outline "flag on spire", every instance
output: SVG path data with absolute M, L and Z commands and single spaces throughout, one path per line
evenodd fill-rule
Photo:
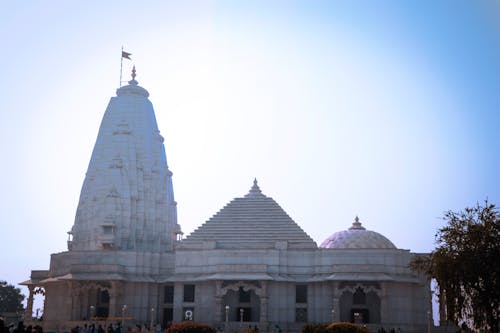
M 130 55 L 131 57 L 131 53 L 126 52 L 122 50 L 122 58 L 125 58 L 131 60 Z

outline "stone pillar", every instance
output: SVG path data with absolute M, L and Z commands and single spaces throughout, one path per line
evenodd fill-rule
M 222 302 L 222 298 L 218 296 L 216 296 L 215 299 L 215 312 L 213 320 L 215 324 L 221 322 L 222 313 L 221 312 Z
M 33 285 L 29 285 L 28 287 L 29 291 L 29 295 L 27 301 L 27 306 L 24 315 L 24 321 L 30 321 L 32 320 L 33 306 L 34 291 L 34 287 Z
M 260 321 L 262 328 L 267 327 L 265 326 L 267 323 L 267 312 L 268 298 L 266 297 L 261 297 L 260 308 Z
M 267 315 L 268 311 L 267 307 L 268 303 L 267 290 L 267 286 L 266 281 L 262 281 L 261 284 L 262 286 L 260 300 L 260 322 L 262 329 L 267 326 Z
M 333 282 L 332 286 L 333 290 L 332 309 L 331 307 L 329 317 L 335 322 L 341 321 L 340 320 L 340 314 L 341 310 L 340 305 L 340 292 L 338 288 L 338 282 Z M 333 315 L 332 313 L 333 310 Z
M 72 311 L 70 320 L 81 320 L 79 311 L 80 309 L 79 294 L 80 296 L 80 286 L 78 282 L 73 281 L 71 284 L 72 306 Z
M 47 308 L 47 288 L 43 288 L 43 292 L 44 298 L 42 312 L 43 310 L 43 317 L 46 318 L 45 312 Z
M 215 280 L 215 304 L 216 308 L 215 308 L 214 323 L 217 323 L 223 321 L 222 318 L 222 297 L 223 299 L 222 290 L 222 282 L 221 280 L 217 280 L 216 282 Z M 225 322 L 225 317 L 224 320 Z
M 72 316 L 73 299 L 72 294 L 72 281 L 65 281 L 65 286 L 66 294 L 64 295 L 66 300 L 66 307 L 64 310 L 65 316 L 62 318 L 66 320 L 71 320 Z M 57 319 L 57 310 L 51 306 L 50 310 L 47 306 L 48 293 L 49 295 L 51 287 L 47 287 L 45 292 L 44 313 L 44 319 Z M 50 311 L 50 317 L 48 312 L 46 311 Z
M 109 300 L 109 317 L 113 317 L 122 316 L 122 309 L 123 305 L 125 305 L 123 297 L 123 289 L 124 287 L 122 282 L 118 281 L 111 281 L 111 287 L 108 291 L 110 299 Z M 129 311 L 124 315 L 130 315 L 131 307 L 128 303 L 126 311 Z
M 381 320 L 381 324 L 383 325 L 386 323 L 392 322 L 391 321 L 389 317 L 389 310 L 388 306 L 389 302 L 388 303 L 387 287 L 388 289 L 387 283 L 381 283 L 380 300 L 380 304 L 381 310 L 380 308 L 381 314 L 380 312 Z
M 90 319 L 89 304 L 89 289 L 86 288 L 82 290 L 81 301 L 81 307 L 83 311 L 83 316 L 88 320 Z
M 174 294 L 173 315 L 173 319 L 175 322 L 179 322 L 183 320 L 183 289 L 184 284 L 180 282 L 176 282 L 174 285 Z

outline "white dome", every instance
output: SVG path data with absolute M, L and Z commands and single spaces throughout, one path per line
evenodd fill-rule
M 361 224 L 357 216 L 352 226 L 347 230 L 337 232 L 328 237 L 320 246 L 322 248 L 349 249 L 396 249 L 396 246 L 388 239 L 384 236 L 376 232 L 365 229 Z

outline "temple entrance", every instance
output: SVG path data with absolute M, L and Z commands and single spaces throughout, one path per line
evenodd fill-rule
M 381 314 L 381 304 L 379 295 L 377 293 L 377 289 L 364 286 L 358 284 L 353 287 L 346 288 L 342 293 L 340 299 L 340 321 L 350 322 L 359 324 L 374 323 L 380 323 L 381 319 L 380 312 Z
M 99 317 L 103 318 L 109 316 L 110 301 L 110 297 L 109 293 L 107 289 L 95 288 L 89 289 L 89 304 L 91 305 L 89 308 L 90 313 L 88 314 L 88 318 Z
M 227 321 L 246 322 L 256 322 L 260 321 L 260 297 L 256 294 L 254 290 L 249 289 L 244 286 L 240 286 L 235 290 L 228 290 L 222 299 L 221 308 L 222 317 L 220 321 L 225 321 L 227 317 Z

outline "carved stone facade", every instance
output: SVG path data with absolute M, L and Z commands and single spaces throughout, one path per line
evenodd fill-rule
M 427 312 L 430 307 L 429 282 L 408 269 L 408 264 L 413 255 L 409 250 L 398 249 L 384 236 L 364 228 L 357 218 L 350 229 L 333 234 L 319 247 L 286 213 L 273 199 L 264 195 L 255 181 L 247 195 L 233 200 L 191 234 L 182 240 L 173 194 L 172 174 L 168 169 L 162 138 L 158 130 L 147 91 L 137 85 L 135 74 L 129 85 L 120 88 L 106 110 L 85 179 L 75 220 L 68 243 L 68 251 L 52 255 L 49 271 L 32 271 L 31 280 L 25 282 L 30 291 L 27 310 L 31 314 L 33 293 L 41 286 L 45 293 L 44 325 L 46 330 L 65 330 L 78 323 L 99 318 L 113 318 L 128 325 L 139 323 L 159 323 L 165 325 L 173 321 L 192 320 L 213 324 L 221 330 L 232 331 L 256 325 L 264 332 L 299 331 L 305 322 L 353 321 L 361 323 L 375 330 L 380 327 L 400 329 L 405 332 L 424 332 L 427 326 Z

